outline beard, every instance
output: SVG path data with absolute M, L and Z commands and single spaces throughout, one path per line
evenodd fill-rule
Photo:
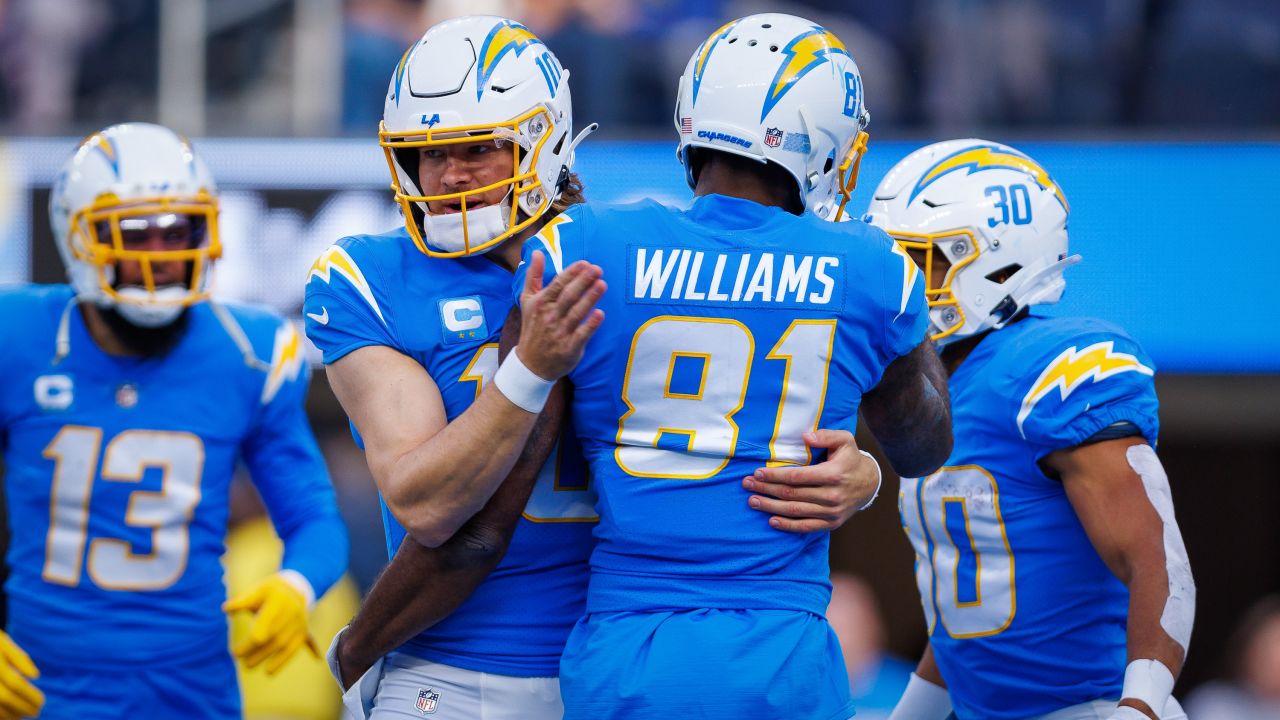
M 185 308 L 170 324 L 152 328 L 138 326 L 130 322 L 114 308 L 99 308 L 98 312 L 115 337 L 132 353 L 144 357 L 157 357 L 165 355 L 175 347 L 185 334 L 189 319 L 189 314 Z

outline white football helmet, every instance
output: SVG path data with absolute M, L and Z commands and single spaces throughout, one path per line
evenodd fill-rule
M 1067 222 L 1070 208 L 1061 188 L 1038 163 L 1010 146 L 979 139 L 962 139 L 936 143 L 917 150 L 893 167 L 877 188 L 864 220 L 885 230 L 922 265 L 931 320 L 931 339 L 941 345 L 1003 325 L 1029 305 L 1057 303 L 1065 289 L 1064 269 L 1080 260 L 1080 256 L 1068 254 Z M 934 261 L 940 255 L 947 262 L 944 278 L 934 283 Z
M 546 46 L 529 29 L 512 20 L 491 16 L 470 16 L 438 23 L 404 54 L 391 79 L 379 136 L 392 176 L 392 185 L 414 242 L 421 251 L 431 256 L 450 257 L 483 253 L 532 224 L 559 197 L 573 164 L 572 109 L 567 72 Z M 493 140 L 512 149 L 512 176 L 488 186 L 450 194 L 425 196 L 419 187 L 418 168 L 419 148 L 482 141 Z M 511 188 L 503 203 L 468 212 L 468 199 L 504 186 Z M 427 202 L 461 200 L 461 212 L 434 216 L 427 212 Z
M 865 108 L 862 82 L 856 63 L 842 42 L 827 30 L 807 20 L 786 14 L 768 13 L 741 18 L 719 28 L 692 54 L 681 80 L 673 119 L 680 139 L 676 154 L 685 167 L 690 188 L 696 184 L 690 148 L 708 148 L 780 165 L 797 180 L 801 204 L 827 220 L 839 220 L 856 182 L 860 160 L 867 147 L 869 115 Z
M 131 323 L 148 328 L 170 324 L 188 306 L 207 298 L 210 272 L 214 260 L 220 256 L 217 190 L 209 170 L 185 138 L 164 127 L 141 122 L 113 125 L 87 137 L 64 165 L 52 189 L 49 208 L 52 231 L 77 297 L 105 308 L 113 307 Z M 192 231 L 192 247 L 178 250 L 126 249 L 121 230 L 170 225 L 185 215 Z M 178 260 L 192 263 L 185 285 L 156 287 L 152 273 L 152 263 Z M 117 287 L 116 278 L 118 262 L 140 262 L 144 279 L 143 287 Z

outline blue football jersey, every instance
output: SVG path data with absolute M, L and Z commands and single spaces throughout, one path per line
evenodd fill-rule
M 345 571 L 347 544 L 328 475 L 303 408 L 309 376 L 295 325 L 263 310 L 201 303 L 189 308 L 187 331 L 170 352 L 154 359 L 106 355 L 91 339 L 69 287 L 57 284 L 0 291 L 0 427 L 10 534 L 7 584 L 9 632 L 38 662 L 116 669 L 122 664 L 170 664 L 227 652 L 227 621 L 220 607 L 226 597 L 220 560 L 228 517 L 229 489 L 239 459 L 249 470 L 287 547 L 283 565 L 307 577 L 318 597 Z
M 515 287 L 520 288 L 533 251 L 548 256 L 546 279 L 580 258 L 602 266 L 609 288 L 599 303 L 606 317 L 570 378 L 574 386 L 573 419 L 599 495 L 600 518 L 588 600 L 589 613 L 697 609 L 794 610 L 823 616 L 830 594 L 827 533 L 789 534 L 770 528 L 767 515 L 749 508 L 741 479 L 767 463 L 806 464 L 817 461 L 800 437 L 815 427 L 854 429 L 861 396 L 878 383 L 886 366 L 921 343 L 927 323 L 922 288 L 914 265 L 883 232 L 859 222 L 832 223 L 735 198 L 713 195 L 697 198 L 687 212 L 646 201 L 628 205 L 576 205 L 552 220 L 527 244 Z
M 482 256 L 442 259 L 426 256 L 415 248 L 406 230 L 401 229 L 387 234 L 347 237 L 332 246 L 313 264 L 306 290 L 307 334 L 323 352 L 324 363 L 330 364 L 361 347 L 381 344 L 420 362 L 439 387 L 449 421 L 455 419 L 471 405 L 498 367 L 498 341 L 502 324 L 511 307 L 511 273 Z M 577 443 L 564 441 L 543 470 L 502 563 L 455 612 L 402 647 L 401 651 L 429 660 L 478 671 L 528 677 L 557 675 L 559 658 L 572 625 L 582 613 L 595 512 Z M 407 533 L 382 503 L 389 555 L 393 555 Z
M 983 338 L 950 379 L 955 445 L 946 466 L 925 479 L 903 479 L 899 501 L 902 523 L 917 555 L 916 573 L 934 653 L 960 720 L 1026 718 L 1099 698 L 1119 699 L 1126 662 L 1127 589 L 1108 569 L 1090 543 L 1059 481 L 1046 476 L 1037 463 L 1049 453 L 1080 444 L 1113 423 L 1131 422 L 1153 447 L 1158 435 L 1157 401 L 1153 383 L 1154 365 L 1134 340 L 1114 325 L 1090 318 L 1045 318 L 1034 315 Z

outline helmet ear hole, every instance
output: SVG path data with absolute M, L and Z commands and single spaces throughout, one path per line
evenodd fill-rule
M 1002 284 L 1006 282 L 1015 274 L 1022 269 L 1022 265 L 1014 263 L 1000 268 L 984 276 L 987 280 L 998 284 Z

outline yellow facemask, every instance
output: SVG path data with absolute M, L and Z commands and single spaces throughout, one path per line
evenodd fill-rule
M 955 313 L 946 329 L 930 336 L 930 340 L 937 341 L 953 334 L 965 325 L 965 313 L 955 296 L 952 285 L 959 270 L 977 260 L 981 253 L 973 233 L 968 230 L 954 230 L 934 234 L 914 233 L 892 230 L 888 233 L 905 250 L 923 252 L 926 260 L 921 268 L 926 284 L 926 298 L 929 309 L 945 307 Z M 951 245 L 958 242 L 965 243 L 965 256 L 953 264 L 944 254 L 942 260 L 949 264 L 941 282 L 935 284 L 934 261 L 940 244 Z M 943 318 L 948 319 L 944 310 Z
M 549 110 L 537 107 L 511 120 L 495 124 L 430 128 L 406 132 L 388 132 L 382 124 L 379 134 L 379 144 L 383 149 L 391 173 L 393 190 L 406 220 L 406 227 L 417 248 L 428 256 L 448 258 L 477 254 L 517 234 L 534 223 L 551 205 L 552 198 L 542 191 L 537 172 L 540 155 L 544 145 L 553 134 L 554 127 Z M 453 193 L 434 195 L 410 195 L 401 181 L 395 154 L 398 150 L 499 141 L 510 146 L 512 158 L 511 177 L 481 187 Z M 456 250 L 444 250 L 430 245 L 425 239 L 420 217 L 427 202 L 461 201 L 462 247 Z M 493 237 L 472 238 L 468 217 L 468 201 L 493 190 L 509 187 L 506 229 Z M 521 219 L 520 200 L 526 193 L 534 205 L 535 211 Z M 523 148 L 517 139 L 530 136 L 537 137 L 531 148 Z M 528 171 L 521 171 L 521 161 L 528 158 Z M 520 130 L 526 123 L 528 130 Z
M 220 257 L 222 252 L 218 224 L 218 199 L 202 191 L 194 196 L 156 196 L 121 200 L 111 192 L 101 195 L 90 205 L 75 212 L 71 217 L 69 245 L 73 257 L 97 268 L 100 287 L 106 296 L 119 303 L 152 303 L 188 306 L 209 298 L 204 275 L 210 262 Z M 177 250 L 146 250 L 126 249 L 120 220 L 167 214 L 185 215 L 204 219 L 206 235 L 197 247 Z M 158 296 L 153 270 L 153 263 L 183 261 L 192 263 L 186 294 L 179 298 Z M 117 291 L 108 268 L 114 269 L 120 262 L 138 262 L 142 272 L 145 296 L 123 295 Z

